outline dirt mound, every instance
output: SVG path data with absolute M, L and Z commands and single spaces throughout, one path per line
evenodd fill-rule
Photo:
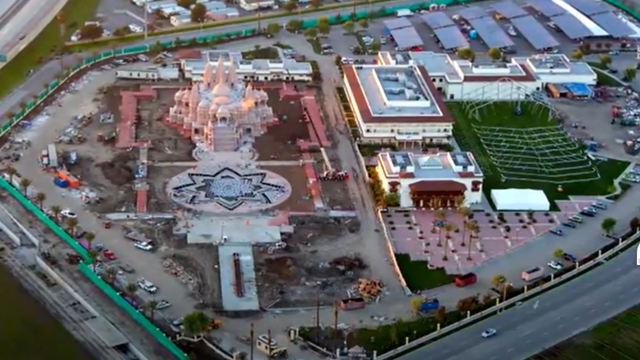
M 286 256 L 282 257 L 272 258 L 267 258 L 263 261 L 266 267 L 266 271 L 270 274 L 275 275 L 280 278 L 285 279 L 289 278 L 293 275 L 292 270 L 295 265 L 295 260 L 291 257 Z
M 330 266 L 334 267 L 343 272 L 351 272 L 357 270 L 365 270 L 367 267 L 366 263 L 360 258 L 356 256 L 342 256 L 334 259 L 330 262 Z
M 117 186 L 122 186 L 134 180 L 135 176 L 134 164 L 131 163 L 135 160 L 135 155 L 131 152 L 118 153 L 112 160 L 96 164 L 101 169 L 104 176 L 107 179 L 113 184 Z

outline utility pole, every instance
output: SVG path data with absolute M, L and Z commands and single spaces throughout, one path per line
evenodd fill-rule
M 315 301 L 316 303 L 316 321 L 315 325 L 316 329 L 316 344 L 319 344 L 320 330 L 320 326 L 319 315 L 320 309 L 319 292 L 318 294 L 317 292 Z
M 340 341 L 338 334 L 339 334 L 338 325 L 338 315 L 339 313 L 338 302 L 337 300 L 334 304 L 333 312 L 334 318 L 334 344 L 335 342 L 334 349 L 334 353 L 337 353 L 339 346 Z
M 358 0 L 353 0 L 353 4 L 352 17 L 352 21 L 356 21 L 356 3 L 357 5 L 356 1 Z
M 258 34 L 260 34 L 262 33 L 261 28 L 261 9 L 259 4 L 258 3 L 257 14 L 258 19 L 257 28 Z
M 148 38 L 148 0 L 145 0 L 144 7 L 144 39 L 147 40 Z
M 272 354 L 272 347 L 271 342 L 272 344 L 271 335 L 271 330 L 269 329 L 267 334 L 268 348 L 267 357 L 270 358 L 271 358 Z
M 254 323 L 251 323 L 250 326 L 250 360 L 254 360 Z

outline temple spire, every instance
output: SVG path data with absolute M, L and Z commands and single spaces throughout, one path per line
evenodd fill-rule
M 210 61 L 206 61 L 208 62 L 206 63 L 203 75 L 203 80 L 205 87 L 207 87 L 211 85 L 212 76 L 212 72 L 211 65 Z
M 236 84 L 237 80 L 237 78 L 235 62 L 231 59 L 229 66 L 228 75 L 228 81 L 232 86 Z
M 222 54 L 220 54 L 216 68 L 215 73 L 216 80 L 216 84 L 220 84 L 224 83 L 225 79 L 224 62 Z

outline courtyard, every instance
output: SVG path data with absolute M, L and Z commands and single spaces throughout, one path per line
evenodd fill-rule
M 556 118 L 555 110 L 550 105 L 540 102 L 523 101 L 519 102 L 461 102 L 447 103 L 456 121 L 454 127 L 454 137 L 463 150 L 473 152 L 485 175 L 483 189 L 488 200 L 492 189 L 522 188 L 543 190 L 550 200 L 566 199 L 570 196 L 581 195 L 600 196 L 615 192 L 613 182 L 627 167 L 629 163 L 610 159 L 589 157 L 584 151 L 584 146 L 570 137 L 563 129 L 560 122 Z

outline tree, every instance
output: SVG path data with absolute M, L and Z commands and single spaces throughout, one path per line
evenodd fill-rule
M 354 22 L 350 20 L 346 20 L 342 25 L 347 34 L 352 34 L 354 30 L 355 26 Z
M 630 224 L 629 224 L 632 231 L 637 232 L 640 230 L 640 218 L 636 217 L 635 217 L 630 220 Z
M 487 54 L 493 61 L 497 61 L 498 60 L 502 57 L 502 53 L 500 49 L 496 48 L 490 48 L 487 53 Z
M 456 307 L 458 311 L 462 312 L 473 311 L 477 309 L 480 305 L 479 301 L 478 296 L 471 296 L 459 300 Z
M 444 254 L 442 260 L 444 261 L 448 261 L 448 255 L 449 245 L 451 237 L 450 234 L 454 229 L 454 225 L 448 222 L 442 226 L 442 228 L 445 232 L 445 233 Z
M 635 79 L 637 72 L 638 71 L 634 68 L 630 67 L 629 68 L 625 68 L 623 72 L 624 80 L 627 81 L 631 81 Z
M 139 288 L 134 284 L 130 283 L 128 284 L 127 284 L 123 290 L 124 294 L 130 298 L 134 298 L 133 297 Z
M 43 208 L 43 204 L 46 199 L 46 194 L 41 192 L 38 192 L 35 196 L 34 198 L 40 210 L 44 209 Z
M 468 253 L 467 260 L 470 261 L 472 260 L 471 253 L 473 242 L 474 237 L 477 237 L 480 230 L 480 228 L 477 222 L 475 221 L 468 221 L 467 224 L 467 229 L 469 232 L 469 236 Z
M 318 35 L 318 29 L 314 28 L 309 28 L 304 31 L 304 36 L 308 37 L 309 38 L 316 38 Z
M 326 35 L 330 33 L 331 29 L 331 25 L 328 23 L 320 23 L 320 21 L 317 25 L 318 32 L 321 34 Z
M 379 52 L 381 48 L 381 45 L 379 41 L 377 40 L 375 40 L 371 42 L 369 46 L 369 51 L 375 53 Z
M 465 60 L 472 61 L 475 59 L 475 54 L 472 49 L 468 47 L 466 47 L 458 49 L 457 53 L 458 57 Z
M 414 312 L 419 313 L 423 300 L 417 297 L 413 297 L 410 302 L 411 306 L 411 308 Z
M 357 21 L 357 22 L 360 27 L 364 29 L 368 28 L 369 26 L 369 22 L 367 19 L 363 18 L 362 18 Z
M 456 208 L 457 213 L 462 217 L 463 221 L 462 227 L 461 246 L 466 246 L 465 242 L 466 232 L 468 229 L 467 223 L 469 215 L 471 215 L 472 212 L 469 207 L 463 206 Z
M 146 302 L 145 306 L 145 310 L 147 310 L 150 318 L 151 322 L 153 322 L 155 313 L 159 304 L 158 301 L 154 300 L 149 300 L 151 301 Z
M 321 7 L 322 5 L 322 0 L 311 0 L 311 4 L 310 4 L 312 8 L 317 9 Z
M 330 25 L 330 21 L 328 17 L 319 17 L 317 20 L 317 24 L 326 24 Z
M 114 28 L 113 35 L 117 37 L 122 37 L 130 33 L 130 28 L 127 26 L 122 26 L 124 27 L 119 27 L 115 29 Z
M 22 192 L 25 197 L 27 196 L 28 189 L 31 183 L 31 182 L 29 179 L 23 178 L 20 181 L 20 188 Z
M 583 53 L 581 50 L 577 49 L 570 54 L 570 57 L 575 60 L 581 60 L 583 57 Z
M 391 344 L 393 345 L 397 345 L 398 343 L 398 328 L 396 324 L 394 323 L 395 324 L 391 324 L 389 330 L 389 339 Z
M 70 233 L 73 235 L 78 225 L 78 220 L 74 218 L 67 218 L 66 221 L 66 225 L 69 232 Z
M 100 25 L 92 23 L 90 23 L 81 27 L 80 30 L 79 35 L 80 33 L 80 39 L 85 40 L 95 40 L 101 38 L 103 33 L 103 29 Z
M 440 209 L 439 209 L 434 212 L 435 221 L 438 222 L 442 223 L 446 221 L 446 212 Z M 438 241 L 437 246 L 440 247 L 442 246 L 442 232 L 443 228 L 442 224 L 440 225 L 438 229 Z
M 183 318 L 183 322 L 184 330 L 185 335 L 190 336 L 195 338 L 202 335 L 210 321 L 209 317 L 201 311 L 196 311 L 187 315 Z
M 562 258 L 560 257 L 564 254 L 564 250 L 558 248 L 558 249 L 555 250 L 553 254 L 555 258 Z
M 53 205 L 50 209 L 51 213 L 53 216 L 55 222 L 58 223 L 59 223 L 60 220 L 60 216 L 62 209 L 61 207 L 57 205 Z
M 266 31 L 268 35 L 274 36 L 278 34 L 280 32 L 281 28 L 280 24 L 276 23 L 269 23 L 266 28 Z
M 614 228 L 615 228 L 617 221 L 616 219 L 609 217 L 610 218 L 606 218 L 602 221 L 601 226 L 602 230 L 604 231 L 606 235 L 610 235 Z
M 190 11 L 190 16 L 191 22 L 196 23 L 202 23 L 206 21 L 207 10 L 204 4 L 200 3 L 194 4 Z
M 442 306 L 441 306 L 437 308 L 434 313 L 434 316 L 437 322 L 441 324 L 444 322 L 446 315 L 446 307 Z
M 602 55 L 601 57 L 600 55 L 600 63 L 603 67 L 608 68 L 611 63 L 612 63 L 612 59 L 610 56 L 606 55 Z
M 17 171 L 16 169 L 10 166 L 4 170 L 5 172 L 9 177 L 9 184 L 10 182 L 11 186 L 14 186 L 13 182 L 14 176 L 16 176 L 18 172 Z
M 91 245 L 91 244 L 95 238 L 96 237 L 94 233 L 92 232 L 87 232 L 84 237 L 86 241 L 89 245 Z M 92 248 L 91 247 L 91 246 L 88 247 Z
M 197 3 L 197 1 L 195 0 L 177 0 L 176 2 L 178 6 L 182 7 L 188 10 L 189 9 Z
M 400 199 L 398 194 L 396 193 L 390 193 L 385 195 L 385 203 L 387 207 L 396 207 L 400 206 Z
M 286 25 L 286 30 L 293 32 L 300 30 L 302 25 L 300 20 L 291 19 L 293 20 L 289 20 Z
M 496 287 L 498 287 L 502 284 L 506 282 L 506 279 L 504 275 L 498 274 L 500 275 L 495 275 L 492 279 L 492 285 Z
M 494 303 L 494 299 L 492 294 L 489 292 L 483 296 L 482 302 L 484 305 L 488 305 Z
M 284 10 L 288 12 L 288 13 L 292 13 L 294 11 L 298 9 L 298 3 L 294 0 L 288 0 L 283 6 Z
M 112 284 L 115 280 L 117 274 L 117 270 L 113 267 L 107 267 L 103 273 L 103 277 L 105 281 Z

